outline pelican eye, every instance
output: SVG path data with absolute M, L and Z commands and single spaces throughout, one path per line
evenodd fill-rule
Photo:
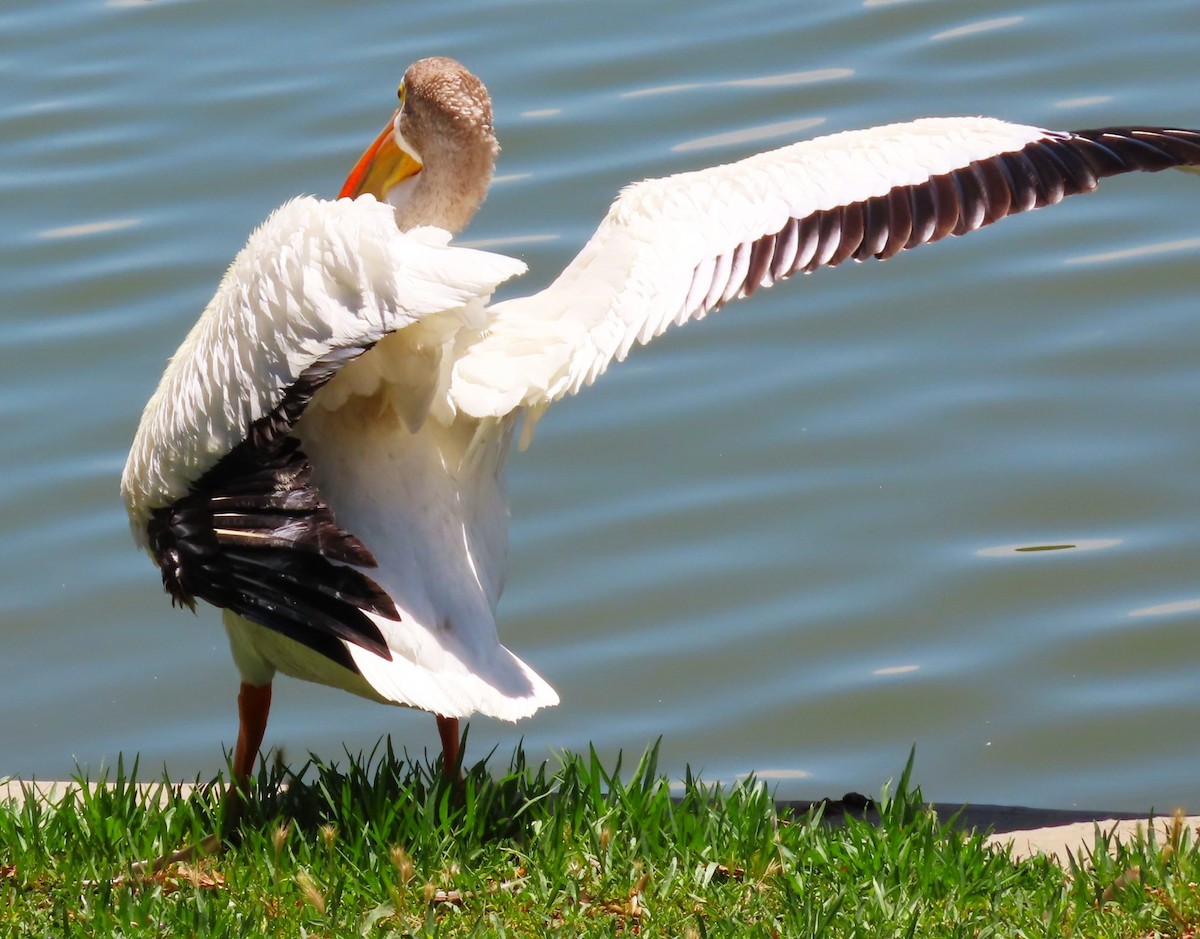
M 404 105 L 406 96 L 406 85 L 402 82 L 398 87 L 397 95 L 401 108 Z

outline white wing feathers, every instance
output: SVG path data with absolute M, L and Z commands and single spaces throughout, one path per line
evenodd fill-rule
M 497 284 L 526 270 L 523 262 L 488 252 L 449 246 L 449 233 L 429 227 L 398 234 L 391 208 L 369 197 L 331 202 L 302 196 L 277 209 L 252 235 L 231 264 L 211 302 L 172 359 L 143 414 L 121 483 L 136 537 L 143 543 L 149 510 L 183 497 L 189 486 L 243 439 L 252 423 L 272 411 L 305 370 L 322 360 L 347 361 L 358 351 L 429 314 L 455 310 L 478 327 L 483 321 L 483 306 Z
M 777 262 L 751 273 L 754 242 L 783 231 L 791 219 L 885 195 L 895 187 L 919 184 L 979 160 L 1017 150 L 1047 134 L 1039 129 L 980 117 L 924 120 L 826 136 L 750 157 L 737 163 L 635 184 L 622 193 L 587 245 L 554 283 L 535 296 L 498 303 L 490 309 L 488 329 L 456 364 L 450 392 L 455 407 L 472 416 L 499 416 L 523 405 L 536 410 L 593 382 L 614 360 L 621 361 L 635 343 L 646 343 L 672 324 L 698 318 L 727 301 L 774 282 L 794 269 Z M 786 251 L 781 241 L 775 256 Z

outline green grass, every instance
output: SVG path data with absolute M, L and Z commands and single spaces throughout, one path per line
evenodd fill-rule
M 440 783 L 437 768 L 397 757 L 390 749 L 339 767 L 310 763 L 294 774 L 279 766 L 264 768 L 237 840 L 220 855 L 173 866 L 150 878 L 130 877 L 132 863 L 199 840 L 221 824 L 217 783 L 184 798 L 166 786 L 151 799 L 140 795 L 120 766 L 109 786 L 52 807 L 37 799 L 0 807 L 0 936 L 578 936 L 582 935 L 851 937 L 1192 936 L 1200 918 L 1200 855 L 1189 832 L 1178 829 L 1165 847 L 1145 838 L 1109 857 L 1102 837 L 1090 863 L 1064 871 L 1042 858 L 1018 863 L 925 811 L 905 769 L 896 788 L 881 799 L 878 824 L 849 818 L 841 825 L 823 824 L 817 816 L 779 817 L 767 789 L 753 781 L 720 790 L 691 779 L 674 795 L 651 750 L 631 771 L 603 767 L 595 756 L 566 755 L 555 765 L 529 766 L 519 751 L 506 769 L 482 763 L 469 770 L 461 798 Z

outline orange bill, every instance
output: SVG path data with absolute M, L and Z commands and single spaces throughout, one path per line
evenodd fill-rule
M 381 201 L 386 201 L 386 194 L 393 187 L 421 170 L 421 163 L 410 154 L 398 146 L 394 135 L 394 117 L 361 156 L 348 176 L 339 193 L 338 198 L 348 197 L 353 198 L 368 192 Z

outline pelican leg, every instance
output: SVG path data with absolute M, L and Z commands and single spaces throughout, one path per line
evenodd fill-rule
M 461 756 L 461 740 L 459 730 L 459 719 L 435 715 L 443 753 L 443 777 L 457 788 L 461 787 L 463 781 L 460 764 Z
M 233 783 L 236 790 L 244 790 L 253 774 L 255 762 L 264 737 L 271 703 L 272 683 L 256 686 L 241 682 L 238 698 L 239 728 L 233 762 Z
M 224 825 L 225 834 L 232 831 L 239 822 L 259 751 L 264 737 L 271 703 L 272 683 L 256 686 L 243 681 L 240 686 L 238 697 L 239 728 L 232 765 L 232 779 L 225 795 L 226 807 Z

